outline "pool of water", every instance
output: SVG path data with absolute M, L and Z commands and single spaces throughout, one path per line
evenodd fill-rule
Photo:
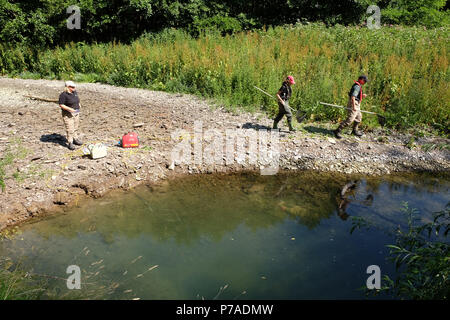
M 255 174 L 187 176 L 152 186 L 145 186 L 126 192 L 115 192 L 99 200 L 87 200 L 69 211 L 21 225 L 16 236 L 0 241 L 0 256 L 8 257 L 31 272 L 48 279 L 49 290 L 44 297 L 59 298 L 154 299 L 365 299 L 363 288 L 368 277 L 366 270 L 369 265 L 379 265 L 383 275 L 395 276 L 395 270 L 387 259 L 388 251 L 385 245 L 393 242 L 389 231 L 406 222 L 402 207 L 405 201 L 413 208 L 418 208 L 422 221 L 429 221 L 433 212 L 442 210 L 449 201 L 450 179 L 422 174 L 395 176 L 380 178 L 356 178 L 356 186 L 348 191 L 342 200 L 340 194 L 342 189 L 353 177 L 296 172 L 267 176 Z M 68 290 L 66 286 L 66 270 L 69 265 L 77 265 L 81 268 L 82 290 Z M 358 229 L 350 235 L 353 217 L 363 217 L 373 225 L 370 229 Z

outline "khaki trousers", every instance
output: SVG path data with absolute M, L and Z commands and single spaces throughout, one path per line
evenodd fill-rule
M 63 113 L 63 119 L 65 126 L 67 135 L 67 139 L 68 143 L 73 143 L 73 138 L 77 139 L 77 132 L 79 124 L 79 117 L 80 119 L 79 113 L 72 114 L 70 113 Z
M 355 102 L 355 107 L 356 111 L 355 112 L 352 108 L 352 104 L 351 99 L 350 97 L 347 107 L 348 108 L 352 109 L 350 110 L 348 110 L 348 114 L 346 119 L 342 124 L 343 127 L 346 127 L 350 125 L 355 121 L 355 122 L 360 123 L 362 120 L 362 114 L 360 110 L 360 102 L 356 101 Z

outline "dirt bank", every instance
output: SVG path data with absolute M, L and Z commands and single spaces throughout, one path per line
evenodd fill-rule
M 99 84 L 78 84 L 78 90 L 82 103 L 82 109 L 80 129 L 84 143 L 102 142 L 114 145 L 125 132 L 134 131 L 139 134 L 141 147 L 137 149 L 124 149 L 117 147 L 110 147 L 106 158 L 94 160 L 81 156 L 80 150 L 70 152 L 65 146 L 65 131 L 58 106 L 54 103 L 29 99 L 26 95 L 57 99 L 63 87 L 63 81 L 31 80 L 0 78 L 0 159 L 12 154 L 13 162 L 5 167 L 5 190 L 0 193 L 0 229 L 45 212 L 63 210 L 69 205 L 73 205 L 87 196 L 100 197 L 110 190 L 120 188 L 127 189 L 146 182 L 152 182 L 182 174 L 224 172 L 246 169 L 259 169 L 258 165 L 237 164 L 225 165 L 181 165 L 171 168 L 171 152 L 177 142 L 171 139 L 171 134 L 179 128 L 193 133 L 195 120 L 202 121 L 204 130 L 216 129 L 224 133 L 226 129 L 256 130 L 271 127 L 272 121 L 261 114 L 233 114 L 200 98 L 181 94 L 171 94 L 131 88 L 122 88 Z M 398 134 L 386 136 L 379 141 L 384 132 L 374 132 L 366 135 L 360 139 L 348 136 L 338 142 L 333 138 L 330 124 L 307 123 L 298 126 L 299 132 L 292 134 L 283 131 L 280 136 L 280 169 L 285 170 L 301 169 L 379 175 L 403 171 L 450 171 L 450 155 L 448 149 L 425 151 L 424 145 L 448 145 L 450 140 L 436 137 L 426 137 L 416 140 L 414 149 L 406 147 L 411 136 Z M 136 123 L 144 124 L 134 129 Z

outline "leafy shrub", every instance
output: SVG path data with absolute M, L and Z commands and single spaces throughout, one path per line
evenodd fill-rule
M 199 35 L 203 33 L 207 33 L 216 32 L 220 33 L 221 35 L 230 34 L 237 32 L 242 30 L 242 26 L 239 20 L 235 18 L 221 15 L 215 15 L 215 16 L 199 19 L 194 20 L 191 31 L 194 35 Z
M 406 204 L 404 210 L 406 212 L 408 220 L 408 229 L 404 231 L 399 228 L 396 233 L 396 243 L 392 245 L 387 245 L 390 249 L 391 260 L 395 263 L 396 269 L 400 271 L 399 275 L 393 280 L 385 276 L 382 290 L 393 294 L 401 298 L 419 300 L 440 299 L 445 300 L 450 297 L 450 244 L 445 240 L 450 230 L 450 203 L 445 210 L 436 214 L 432 223 L 416 225 L 416 218 L 417 210 L 409 209 Z

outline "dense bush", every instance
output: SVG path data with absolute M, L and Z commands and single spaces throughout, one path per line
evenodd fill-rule
M 178 28 L 189 32 L 195 36 L 203 31 L 214 28 L 226 33 L 266 26 L 275 26 L 295 23 L 299 21 L 323 22 L 328 25 L 343 24 L 359 24 L 369 17 L 366 11 L 370 5 L 380 5 L 382 23 L 389 23 L 437 27 L 449 25 L 449 14 L 445 0 L 308 0 L 274 0 L 270 1 L 248 0 L 244 1 L 226 0 L 109 0 L 84 1 L 62 0 L 1 0 L 0 5 L 0 42 L 15 44 L 23 44 L 42 47 L 60 45 L 72 41 L 83 41 L 88 43 L 118 41 L 129 43 L 146 32 L 158 32 L 167 28 Z M 72 5 L 79 6 L 81 13 L 81 30 L 67 30 L 66 21 L 70 15 L 65 10 Z
M 421 25 L 429 27 L 438 27 L 448 25 L 450 21 L 449 18 L 448 10 L 442 9 L 446 7 L 446 0 L 417 0 L 413 1 L 409 0 L 391 0 L 382 12 L 384 22 L 389 23 L 411 25 Z

